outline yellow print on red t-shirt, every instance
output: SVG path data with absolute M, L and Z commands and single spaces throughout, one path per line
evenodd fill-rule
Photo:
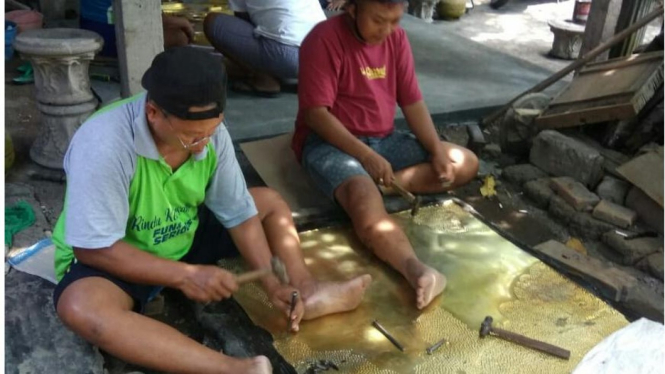
M 361 74 L 371 80 L 376 79 L 385 79 L 386 77 L 386 69 L 385 64 L 383 67 L 375 68 L 368 67 L 360 68 Z

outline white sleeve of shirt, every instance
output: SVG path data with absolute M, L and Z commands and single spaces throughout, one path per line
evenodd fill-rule
M 107 248 L 124 237 L 129 213 L 129 186 L 135 167 L 132 144 L 126 144 L 117 133 L 110 131 L 109 118 L 102 115 L 95 119 L 96 123 L 81 127 L 76 133 L 65 156 L 64 165 L 67 176 L 65 231 L 64 240 L 69 246 L 88 249 Z
M 238 162 L 235 156 L 235 151 L 228 131 L 223 124 L 212 138 L 213 144 L 217 157 L 217 167 L 206 192 L 205 204 L 211 210 L 222 225 L 227 228 L 232 228 L 244 222 L 258 213 L 253 199 L 247 188 L 245 180 Z
M 247 8 L 246 1 L 244 0 L 228 0 L 228 3 L 231 10 L 235 12 L 247 12 Z

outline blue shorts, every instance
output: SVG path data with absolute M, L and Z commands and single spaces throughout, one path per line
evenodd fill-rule
M 334 201 L 334 192 L 342 183 L 354 176 L 370 176 L 358 160 L 323 140 L 315 134 L 310 133 L 304 142 L 302 157 L 302 165 L 320 189 Z M 391 134 L 383 138 L 373 137 L 357 137 L 363 142 L 387 160 L 395 172 L 422 163 L 429 162 L 429 154 L 412 132 L 396 130 Z
M 299 62 L 299 47 L 284 44 L 269 38 L 254 34 L 254 25 L 244 20 L 234 16 L 223 14 L 218 14 L 205 33 L 212 45 L 223 53 L 226 52 L 257 70 L 264 72 L 281 79 L 297 79 Z
M 237 257 L 239 254 L 228 232 L 219 222 L 211 211 L 203 205 L 199 210 L 199 223 L 191 249 L 180 261 L 192 264 L 214 264 L 222 258 Z M 160 286 L 138 284 L 124 281 L 107 272 L 74 261 L 60 282 L 56 285 L 53 296 L 54 306 L 57 310 L 57 305 L 62 292 L 70 285 L 77 280 L 88 277 L 99 277 L 107 279 L 119 287 L 134 300 L 134 311 L 142 313 L 146 304 L 164 288 Z

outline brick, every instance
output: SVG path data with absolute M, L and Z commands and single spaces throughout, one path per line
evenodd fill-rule
M 582 142 L 568 137 L 554 130 L 546 130 L 541 132 L 534 138 L 529 157 L 531 163 L 547 173 L 556 176 L 569 176 L 581 182 L 587 187 L 592 188 L 596 186 L 602 176 L 602 170 L 604 159 L 598 151 Z
M 516 165 L 512 165 L 504 168 L 502 175 L 505 179 L 517 185 L 521 186 L 525 183 L 532 180 L 548 177 L 548 175 L 544 172 L 535 166 L 530 164 L 520 164 Z
M 596 189 L 596 193 L 600 198 L 611 202 L 616 204 L 623 205 L 630 186 L 627 182 L 622 181 L 616 178 L 609 176 L 605 176 L 601 182 Z
M 610 263 L 587 256 L 572 249 L 557 241 L 551 240 L 533 247 L 535 250 L 547 258 L 549 263 L 553 262 L 559 267 L 577 276 L 582 278 L 596 287 L 606 296 L 617 302 L 621 301 L 625 298 L 627 293 L 636 283 L 636 279 L 629 274 L 617 268 L 613 267 Z
M 647 262 L 648 268 L 650 272 L 653 276 L 658 278 L 663 281 L 664 277 L 664 256 L 662 252 L 659 252 L 652 254 L 647 257 Z
M 523 188 L 526 194 L 535 204 L 537 206 L 542 209 L 547 209 L 549 205 L 549 201 L 554 194 L 554 191 L 550 187 L 550 178 L 539 178 L 541 179 L 532 180 L 525 183 Z
M 593 211 L 593 217 L 603 221 L 608 222 L 622 228 L 627 228 L 633 225 L 637 218 L 637 212 L 622 206 L 602 199 L 601 202 L 597 204 Z
M 622 305 L 625 308 L 634 315 L 637 315 L 662 323 L 664 318 L 664 305 L 663 301 L 662 284 L 660 287 L 660 291 L 652 290 L 648 284 L 639 283 L 626 289 L 626 293 Z
M 558 195 L 552 195 L 549 203 L 548 212 L 554 217 L 561 221 L 566 226 L 573 218 L 577 212 L 577 211 Z
M 581 237 L 591 239 L 600 239 L 604 233 L 617 228 L 613 225 L 595 218 L 590 213 L 584 212 L 576 212 L 573 216 L 569 223 L 569 227 L 572 233 Z
M 656 252 L 645 257 L 637 262 L 634 266 L 639 269 L 649 274 L 658 279 L 663 280 L 663 264 L 664 258 L 662 252 Z
M 616 230 L 612 230 L 605 233 L 602 237 L 602 241 L 612 248 L 615 251 L 623 256 L 623 264 L 628 265 L 633 265 L 645 257 L 657 252 L 662 251 L 662 239 L 658 238 L 652 238 L 646 237 L 629 240 L 625 240 L 623 236 L 616 233 Z
M 570 177 L 560 177 L 556 178 L 551 178 L 551 188 L 577 211 L 591 211 L 600 200 L 598 196 L 591 192 L 581 183 Z
M 482 154 L 488 156 L 492 158 L 496 158 L 500 156 L 502 152 L 500 145 L 493 143 L 491 143 L 486 145 L 483 149 Z
M 648 195 L 638 188 L 633 186 L 628 193 L 625 200 L 625 206 L 637 212 L 639 219 L 650 226 L 653 229 L 661 233 L 662 235 L 665 224 L 665 217 L 663 207 L 651 199 Z

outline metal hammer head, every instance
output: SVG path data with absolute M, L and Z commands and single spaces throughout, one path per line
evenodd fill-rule
M 479 333 L 480 338 L 483 338 L 491 333 L 493 319 L 491 316 L 487 316 L 481 324 L 481 325 Z
M 422 202 L 422 200 L 420 196 L 416 196 L 412 204 L 413 206 L 411 210 L 411 216 L 414 217 L 418 212 Z
M 271 260 L 271 264 L 272 270 L 275 276 L 279 279 L 282 284 L 288 284 L 289 282 L 289 278 L 284 263 L 277 257 L 272 257 Z

